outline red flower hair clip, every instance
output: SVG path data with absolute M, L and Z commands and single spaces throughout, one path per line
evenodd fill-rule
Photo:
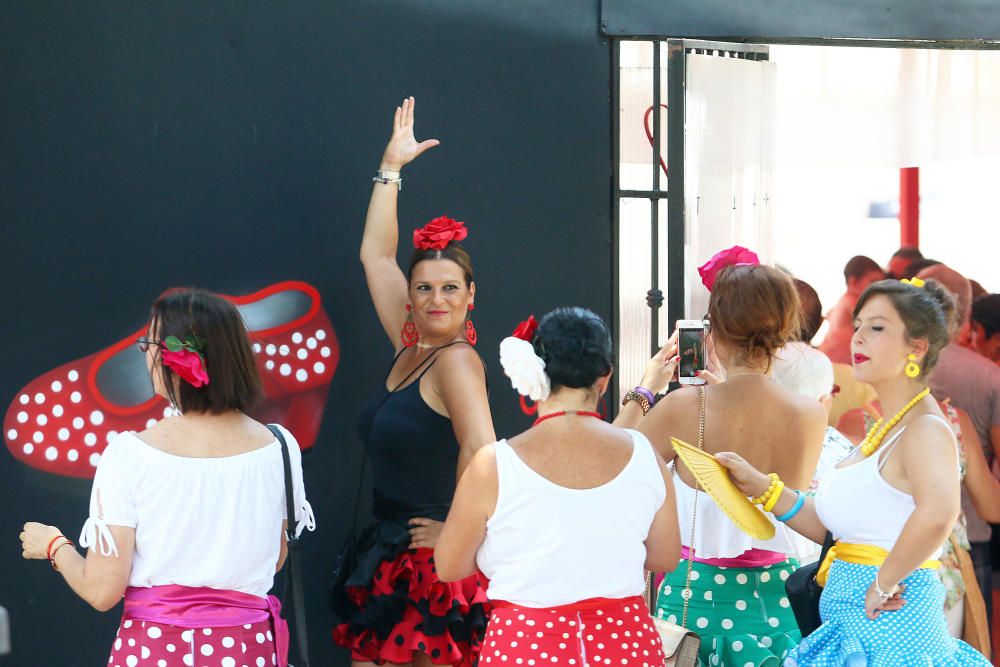
M 161 362 L 176 373 L 184 380 L 196 388 L 209 384 L 209 377 L 205 368 L 205 363 L 203 355 L 204 345 L 203 340 L 196 336 L 186 337 L 182 340 L 176 336 L 169 336 L 162 341 Z
M 454 220 L 446 216 L 441 216 L 432 220 L 422 227 L 414 230 L 413 239 L 414 247 L 421 250 L 435 249 L 443 251 L 451 241 L 461 241 L 467 237 L 468 231 L 464 222 Z
M 512 337 L 531 342 L 538 327 L 538 323 L 535 319 L 533 315 L 529 315 L 528 319 L 520 323 L 512 334 Z
M 731 266 L 744 266 L 759 265 L 760 261 L 756 253 L 739 245 L 736 245 L 717 253 L 703 265 L 698 267 L 698 271 L 706 288 L 711 291 L 718 274 L 725 268 Z

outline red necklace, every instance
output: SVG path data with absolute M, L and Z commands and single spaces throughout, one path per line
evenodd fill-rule
M 579 416 L 587 416 L 602 419 L 600 413 L 592 411 L 570 410 L 571 411 L 563 410 L 550 413 L 539 417 L 533 422 L 532 426 L 535 426 L 548 419 L 573 414 Z

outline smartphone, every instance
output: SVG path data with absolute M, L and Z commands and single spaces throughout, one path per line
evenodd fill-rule
M 706 370 L 705 326 L 703 320 L 679 320 L 677 324 L 678 334 L 678 352 L 680 359 L 678 370 L 678 380 L 680 384 L 693 385 L 705 384 L 705 380 L 696 376 L 696 372 Z

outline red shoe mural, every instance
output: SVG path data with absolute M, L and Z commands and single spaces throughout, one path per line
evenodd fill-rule
M 121 431 L 142 431 L 172 413 L 168 402 L 153 393 L 143 354 L 136 349 L 135 340 L 146 333 L 145 327 L 109 347 L 81 359 L 63 365 L 35 379 L 19 391 L 6 413 L 3 429 L 7 446 L 15 458 L 42 471 L 71 477 L 92 478 L 104 446 Z M 314 445 L 323 416 L 329 385 L 339 360 L 339 345 L 316 288 L 303 282 L 289 281 L 275 284 L 247 296 L 225 297 L 239 307 L 247 326 L 262 377 L 266 399 L 254 416 L 265 422 L 279 422 L 292 431 L 303 450 Z

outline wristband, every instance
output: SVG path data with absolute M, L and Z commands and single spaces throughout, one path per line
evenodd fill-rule
M 632 390 L 645 397 L 650 407 L 654 406 L 656 402 L 656 396 L 649 390 L 641 386 L 637 386 Z
M 46 558 L 51 561 L 52 557 L 52 548 L 56 541 L 60 539 L 69 539 L 60 533 L 49 541 L 46 551 Z
M 795 502 L 788 512 L 784 514 L 775 516 L 775 519 L 782 522 L 786 522 L 793 518 L 801 509 L 804 505 L 806 497 L 802 492 L 795 490 L 797 497 Z
M 52 551 L 50 559 L 50 563 L 54 570 L 58 572 L 59 570 L 56 564 L 55 559 L 57 554 L 59 550 L 65 546 L 70 545 L 75 545 L 72 541 L 67 538 L 66 537 L 64 542 L 60 544 Z

